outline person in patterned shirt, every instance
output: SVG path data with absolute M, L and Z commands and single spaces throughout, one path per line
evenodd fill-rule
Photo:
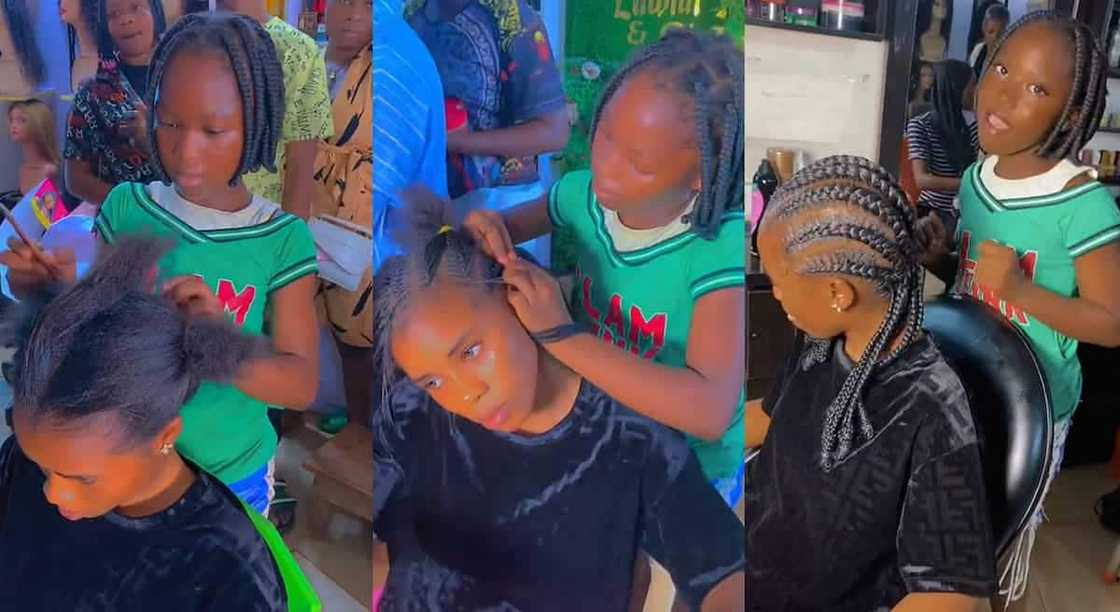
M 272 38 L 282 67 L 285 96 L 284 122 L 281 142 L 277 152 L 276 164 L 277 172 L 263 170 L 246 175 L 243 179 L 252 192 L 274 202 L 280 202 L 284 210 L 305 219 L 309 218 L 314 191 L 314 164 L 317 153 L 317 142 L 334 136 L 331 102 L 328 90 L 324 59 L 314 40 L 283 20 L 269 14 L 266 0 L 217 0 L 217 9 L 243 14 L 260 22 Z
M 147 88 L 148 66 L 157 41 L 165 29 L 163 9 L 159 0 L 150 0 L 144 4 L 121 0 L 107 0 L 102 3 L 97 35 L 100 63 L 96 76 L 84 83 L 75 94 L 67 124 L 64 152 L 67 188 L 72 194 L 93 205 L 100 206 L 115 185 L 125 182 L 149 183 L 155 180 L 155 172 L 149 163 L 150 153 L 146 146 L 147 112 L 144 100 Z

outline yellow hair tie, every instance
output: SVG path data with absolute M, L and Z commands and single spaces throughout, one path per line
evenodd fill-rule
M 443 225 L 439 230 L 437 235 L 443 235 L 453 231 L 454 228 L 450 225 Z

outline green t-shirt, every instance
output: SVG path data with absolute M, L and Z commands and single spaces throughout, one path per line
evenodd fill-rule
M 743 210 L 725 213 L 716 239 L 708 242 L 689 230 L 645 248 L 626 252 L 617 250 L 605 223 L 604 214 L 591 189 L 591 172 L 580 171 L 567 174 L 553 187 L 549 199 L 549 213 L 554 227 L 565 230 L 573 241 L 577 267 L 577 283 L 572 303 L 576 319 L 591 326 L 596 336 L 640 356 L 671 367 L 685 368 L 687 345 L 696 301 L 712 292 L 745 286 L 745 223 Z M 719 441 L 709 442 L 688 436 L 689 442 L 710 480 L 733 476 L 741 465 L 744 450 L 743 399 L 741 395 L 730 427 Z M 744 342 L 743 330 L 728 330 L 727 341 Z
M 246 227 L 204 231 L 195 229 L 153 201 L 144 185 L 124 182 L 113 189 L 103 204 L 95 223 L 96 230 L 107 244 L 117 236 L 131 234 L 149 234 L 173 240 L 175 246 L 160 263 L 160 280 L 187 275 L 199 275 L 224 303 L 231 320 L 247 333 L 257 335 L 264 334 L 271 294 L 300 278 L 317 272 L 315 245 L 310 232 L 302 220 L 290 214 L 279 212 L 266 222 Z M 265 465 L 275 454 L 277 438 L 267 415 L 268 406 L 232 386 L 208 382 L 202 384 L 197 393 L 182 409 L 183 431 L 177 446 L 182 454 L 226 484 L 243 479 Z
M 983 183 L 978 162 L 965 171 L 959 196 L 961 215 L 957 233 L 960 256 L 960 263 L 953 292 L 974 297 L 994 308 L 1026 333 L 1043 367 L 1050 389 L 1053 415 L 1056 423 L 1071 417 L 1080 399 L 1082 376 L 1077 354 L 1078 342 L 1058 332 L 973 282 L 980 244 L 992 241 L 1014 248 L 1020 259 L 1020 267 L 1031 282 L 1063 296 L 1071 297 L 1077 294 L 1075 260 L 1095 249 L 1120 239 L 1120 212 L 1109 190 L 1096 181 L 1062 192 L 1043 197 L 997 200 Z

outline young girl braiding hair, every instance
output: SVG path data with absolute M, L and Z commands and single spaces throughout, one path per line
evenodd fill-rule
M 993 549 L 976 433 L 963 386 L 921 328 L 923 307 L 920 248 L 914 237 L 914 213 L 902 192 L 885 170 L 860 157 L 831 157 L 812 164 L 775 192 L 759 232 L 759 250 L 778 300 L 799 332 L 793 353 L 770 396 L 747 407 L 747 447 L 762 447 L 746 481 L 750 609 L 761 611 L 790 609 L 844 611 L 921 609 L 970 612 L 977 600 L 995 591 Z M 952 499 L 954 513 L 939 512 L 942 499 Z
M 990 306 L 1026 334 L 1047 378 L 1055 428 L 1049 485 L 1059 472 L 1071 420 L 1080 401 L 1082 376 L 1077 347 L 1080 341 L 1111 347 L 1120 346 L 1120 211 L 1108 189 L 1096 181 L 1096 171 L 1072 161 L 1098 129 L 1106 105 L 1108 68 L 1103 46 L 1087 26 L 1054 12 L 1032 13 L 1013 25 L 994 49 L 977 88 L 977 112 L 980 145 L 989 157 L 966 170 L 960 190 L 961 222 L 952 240 L 935 221 L 925 228 L 926 264 L 958 294 L 969 295 Z M 1009 602 L 1019 599 L 1025 591 L 1033 540 L 1043 517 L 1041 508 L 1006 558 L 1001 582 Z
M 505 212 L 472 211 L 462 225 L 504 268 L 504 280 L 516 289 L 509 296 L 523 325 L 543 339 L 545 350 L 620 402 L 657 421 L 686 433 L 708 477 L 732 507 L 738 502 L 742 487 L 742 396 L 743 342 L 731 340 L 744 334 L 745 291 L 743 141 L 743 55 L 730 39 L 678 28 L 639 52 L 608 84 L 593 124 L 592 170 L 569 173 L 552 188 L 550 195 Z M 562 227 L 573 239 L 578 276 L 571 314 L 553 278 L 516 258 L 512 246 L 549 232 Z
M 629 610 L 633 570 L 639 549 L 666 566 L 683 601 L 700 610 L 741 610 L 744 606 L 742 525 L 707 482 L 686 442 L 675 432 L 633 412 L 540 348 L 515 315 L 499 264 L 482 252 L 467 232 L 428 227 L 415 230 L 407 256 L 390 259 L 382 267 L 375 282 L 375 336 L 386 395 L 375 418 L 374 526 L 378 537 L 388 545 L 390 567 L 381 610 L 408 609 L 424 601 L 440 601 L 440 609 L 599 610 Z
M 263 335 L 267 328 L 274 355 L 245 365 L 231 385 L 205 384 L 183 409 L 184 429 L 177 448 L 187 457 L 231 487 L 245 501 L 264 514 L 272 493 L 272 466 L 278 439 L 267 416 L 268 405 L 304 409 L 314 400 L 318 379 L 318 334 L 314 310 L 316 258 L 313 240 L 304 222 L 259 196 L 252 196 L 240 179 L 244 173 L 273 163 L 283 107 L 282 73 L 270 37 L 258 23 L 241 15 L 186 15 L 163 36 L 152 59 L 149 129 L 154 166 L 165 183 L 125 183 L 115 188 L 102 206 L 95 227 L 106 244 L 131 234 L 154 234 L 171 240 L 175 246 L 160 262 L 160 279 L 168 280 L 165 291 L 186 307 L 227 314 L 246 334 Z M 26 288 L 45 282 L 53 274 L 22 245 L 13 243 L 0 260 L 9 267 L 10 284 Z M 55 252 L 47 257 L 72 276 L 72 256 Z

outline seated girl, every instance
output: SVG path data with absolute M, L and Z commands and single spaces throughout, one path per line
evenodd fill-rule
M 204 380 L 228 381 L 243 362 L 268 351 L 266 341 L 239 332 L 216 317 L 186 318 L 171 301 L 150 291 L 156 262 L 166 250 L 149 240 L 122 239 L 85 279 L 49 301 L 19 325 L 20 347 L 14 367 L 14 434 L 0 449 L 0 575 L 9 587 L 0 589 L 0 610 L 213 610 L 288 611 L 284 582 L 267 544 L 243 504 L 221 483 L 180 456 L 174 446 L 183 426 L 179 412 Z
M 422 245 L 384 264 L 375 282 L 375 336 L 386 389 L 394 389 L 375 416 L 374 520 L 376 533 L 388 546 L 390 565 L 381 611 L 412 609 L 420 602 L 439 602 L 434 609 L 579 610 L 623 611 L 629 606 L 636 556 L 643 550 L 667 568 L 683 599 L 695 610 L 742 610 L 745 602 L 743 527 L 702 473 L 698 462 L 682 435 L 620 405 L 540 347 L 560 335 L 534 337 L 521 325 L 510 301 L 525 298 L 502 281 L 502 267 L 483 254 L 467 233 L 447 229 L 418 232 Z
M 886 171 L 861 158 L 833 157 L 816 162 L 781 187 L 770 202 L 759 233 L 759 252 L 773 284 L 775 296 L 800 334 L 772 395 L 747 407 L 747 447 L 762 446 L 746 480 L 750 610 L 827 611 L 831 612 L 904 611 L 972 612 L 980 599 L 995 593 L 995 561 L 977 437 L 964 388 L 921 327 L 923 316 L 922 275 L 912 207 Z

